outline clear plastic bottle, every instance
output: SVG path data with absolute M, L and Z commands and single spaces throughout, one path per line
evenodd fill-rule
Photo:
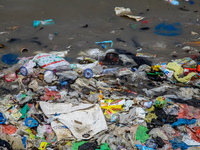
M 106 68 L 108 69 L 104 69 L 102 72 L 103 75 L 110 74 L 108 73 L 113 74 L 118 74 L 118 68 Z
M 68 71 L 74 69 L 76 69 L 77 65 L 75 64 L 68 64 L 70 65 L 57 66 L 55 70 L 56 70 L 56 72 Z
M 20 60 L 19 60 L 17 64 L 13 65 L 13 66 L 3 70 L 3 71 L 0 72 L 0 77 L 4 77 L 4 76 L 12 73 L 16 71 L 22 66 L 23 66 L 23 64 L 29 59 L 24 58 Z

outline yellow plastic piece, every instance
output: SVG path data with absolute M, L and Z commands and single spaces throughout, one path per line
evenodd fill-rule
M 152 107 L 148 109 L 147 109 L 144 111 L 151 112 L 155 110 L 155 108 L 152 104 Z
M 147 113 L 149 114 L 145 116 L 144 120 L 149 123 L 149 121 L 150 123 L 152 119 L 157 119 L 157 117 L 155 113 Z
M 41 142 L 41 144 L 39 148 L 39 150 L 45 150 L 46 146 L 47 146 L 47 142 Z
M 25 131 L 29 133 L 29 137 L 33 140 L 35 140 L 35 138 L 34 133 L 33 135 L 31 129 L 26 129 Z

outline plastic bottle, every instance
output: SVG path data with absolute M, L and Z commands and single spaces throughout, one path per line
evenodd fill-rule
M 109 69 L 104 69 L 102 72 L 103 75 L 110 74 L 108 73 L 113 74 L 118 74 L 118 68 L 107 68 Z
M 12 73 L 18 70 L 27 60 L 28 59 L 24 58 L 19 61 L 18 62 L 18 63 L 9 68 L 5 69 L 4 70 L 0 72 L 0 77 L 4 77 L 4 76 Z
M 59 78 L 58 80 L 60 81 L 73 80 L 73 81 L 78 77 L 78 73 L 74 71 L 66 71 L 62 72 L 56 72 L 56 75 L 60 77 Z

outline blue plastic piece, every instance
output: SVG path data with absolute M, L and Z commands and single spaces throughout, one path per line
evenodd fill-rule
M 145 145 L 150 148 L 154 148 L 154 150 L 157 146 L 157 145 L 153 139 L 149 139 L 147 140 Z
M 189 149 L 187 148 L 191 146 L 188 146 L 188 145 L 181 141 L 182 142 L 178 142 L 177 138 L 176 140 L 175 138 L 173 142 L 173 140 L 169 140 L 174 150 L 175 149 L 181 148 L 181 150 L 186 150 Z
M 37 127 L 38 125 L 38 121 L 32 118 L 33 117 L 29 117 L 25 119 L 25 126 L 27 126 L 31 128 L 33 127 Z
M 26 141 L 27 137 L 23 136 L 22 141 L 22 142 L 24 146 L 25 149 L 26 147 Z
M 172 5 L 179 5 L 179 2 L 175 0 L 174 0 L 170 2 Z
M 40 26 L 40 21 L 36 20 L 34 20 L 33 23 L 33 27 L 37 27 Z
M 187 125 L 191 124 L 195 124 L 196 123 L 196 119 L 194 119 L 190 120 L 181 118 L 182 119 L 179 119 L 175 122 L 170 125 L 173 127 L 183 125 L 187 124 Z
M 105 44 L 110 43 L 111 44 L 110 48 L 112 48 L 113 44 L 113 41 L 111 40 L 107 41 L 97 42 L 94 43 L 97 44 L 101 45 L 105 50 L 106 46 Z
M 88 79 L 92 77 L 93 75 L 93 71 L 92 70 L 88 68 L 89 69 L 85 69 L 84 74 L 84 76 Z
M 189 2 L 191 5 L 195 3 L 193 1 L 189 1 Z
M 179 23 L 168 24 L 166 23 L 162 23 L 160 24 L 155 27 L 155 31 L 154 33 L 159 35 L 168 36 L 176 36 L 182 34 L 182 25 Z
M 48 25 L 56 23 L 51 19 L 47 19 L 49 20 L 44 20 L 42 21 L 38 20 L 34 20 L 33 23 L 33 27 L 37 27 L 41 25 L 41 21 L 42 23 L 42 25 Z
M 135 145 L 137 149 L 142 150 L 156 150 L 154 148 L 150 148 L 142 145 L 141 144 L 137 144 Z
M 61 86 L 64 86 L 68 84 L 68 82 L 66 81 L 60 81 Z
M 16 63 L 20 60 L 17 60 L 18 55 L 9 53 L 10 54 L 3 55 L 2 59 L 0 60 L 3 62 L 9 65 L 17 64 Z
M 5 124 L 5 123 L 7 119 L 5 118 L 4 117 L 2 113 L 0 111 L 0 124 Z

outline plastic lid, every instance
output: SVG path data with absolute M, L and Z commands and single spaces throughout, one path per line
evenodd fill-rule
M 20 69 L 20 73 L 24 76 L 27 76 L 28 72 L 29 71 L 25 68 L 27 67 L 22 66 Z
M 93 71 L 92 70 L 88 68 L 89 69 L 85 69 L 84 74 L 84 76 L 88 79 L 92 77 L 93 75 Z

